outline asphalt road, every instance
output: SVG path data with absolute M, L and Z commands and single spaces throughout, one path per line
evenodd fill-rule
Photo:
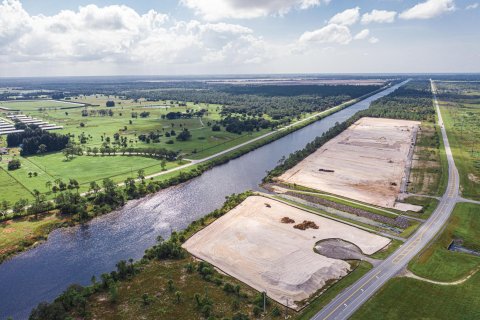
M 441 127 L 442 136 L 445 146 L 446 153 L 448 161 L 448 185 L 445 193 L 441 198 L 438 206 L 426 222 L 420 226 L 416 233 L 405 242 L 398 250 L 356 282 L 341 293 L 312 318 L 313 320 L 334 319 L 347 319 L 378 290 L 390 279 L 403 269 L 411 259 L 421 251 L 435 236 L 442 228 L 448 219 L 455 205 L 459 199 L 459 175 L 453 159 L 452 153 L 437 101 L 436 92 L 436 87 L 431 80 L 432 91 L 434 95 L 434 101 L 436 110 L 438 117 L 438 123 Z

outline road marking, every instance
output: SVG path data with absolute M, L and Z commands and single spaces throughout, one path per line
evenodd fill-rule
M 360 290 L 364 287 L 371 281 L 375 278 L 379 279 L 378 278 L 378 274 L 382 273 L 379 271 L 375 274 L 362 285 L 361 287 L 354 291 L 354 292 L 341 302 L 342 303 L 345 305 L 346 304 L 345 302 L 347 301 Z M 336 308 L 331 311 L 324 319 L 324 320 L 329 318 L 341 305 L 340 303 Z

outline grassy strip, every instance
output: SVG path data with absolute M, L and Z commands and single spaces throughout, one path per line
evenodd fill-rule
M 432 242 L 428 247 L 409 263 L 409 269 L 416 274 L 422 277 L 439 281 L 453 281 L 461 279 L 470 273 L 470 271 L 480 265 L 480 257 L 458 252 L 449 251 L 448 247 L 455 238 L 463 241 L 463 246 L 473 250 L 480 251 L 480 245 L 478 241 L 480 238 L 480 217 L 478 213 L 480 206 L 469 203 L 459 203 L 456 206 L 448 222 L 446 227 L 437 239 Z
M 358 310 L 351 318 L 355 320 L 386 319 L 384 320 L 419 319 L 480 319 L 480 310 L 478 306 L 478 298 L 480 295 L 480 273 L 477 273 L 463 284 L 451 286 L 445 286 L 437 285 L 409 278 L 393 278 L 371 299 Z
M 437 199 L 424 197 L 411 196 L 403 200 L 406 203 L 422 206 L 422 211 L 418 212 L 409 211 L 405 213 L 407 215 L 420 218 L 422 219 L 426 219 L 431 215 L 438 205 L 439 201 Z
M 334 202 L 345 205 L 350 207 L 359 209 L 386 217 L 395 219 L 397 216 L 396 214 L 392 214 L 390 213 L 386 210 L 378 210 L 373 207 L 367 206 L 355 201 L 352 201 L 341 198 L 337 198 L 336 196 L 330 196 L 326 194 L 323 194 L 319 193 L 311 196 L 313 196 L 325 199 Z
M 396 239 L 392 239 L 392 242 L 385 248 L 369 256 L 372 258 L 375 259 L 385 259 L 398 249 L 403 243 L 402 241 Z
M 341 280 L 332 285 L 329 289 L 313 301 L 305 308 L 301 312 L 297 317 L 294 317 L 294 319 L 303 320 L 309 320 L 319 311 L 339 294 L 343 290 L 353 284 L 370 270 L 372 269 L 372 265 L 365 261 L 361 261 L 355 270 L 353 271 Z

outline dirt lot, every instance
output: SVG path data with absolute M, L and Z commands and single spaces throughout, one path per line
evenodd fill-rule
M 297 165 L 280 176 L 279 180 L 288 183 L 292 183 L 358 200 L 364 202 L 385 207 L 393 208 L 404 176 L 407 162 L 415 131 L 421 123 L 413 121 L 373 118 L 362 118 L 335 138 L 331 140 Z
M 342 260 L 328 258 L 312 251 L 316 243 L 322 239 L 339 238 L 354 244 L 365 254 L 372 254 L 390 243 L 389 239 L 328 219 L 304 211 L 274 200 L 259 196 L 252 196 L 227 214 L 193 236 L 184 244 L 184 248 L 197 257 L 211 263 L 224 272 L 260 291 L 267 291 L 268 296 L 282 304 L 295 308 L 294 301 L 301 301 L 309 297 L 325 285 L 326 281 L 343 277 L 350 271 L 350 265 Z M 306 220 L 314 222 L 319 229 L 298 230 L 293 226 Z M 281 223 L 283 217 L 293 219 L 296 223 Z

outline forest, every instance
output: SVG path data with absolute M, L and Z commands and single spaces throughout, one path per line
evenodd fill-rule
M 369 109 L 360 112 L 361 116 L 380 117 L 411 120 L 430 121 L 434 121 L 435 111 L 432 104 L 432 97 L 430 85 L 430 82 L 426 80 L 414 80 L 399 88 L 391 94 L 372 102 Z

